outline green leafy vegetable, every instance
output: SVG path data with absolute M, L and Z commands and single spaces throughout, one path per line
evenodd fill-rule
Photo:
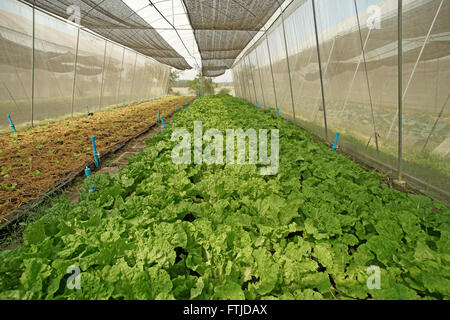
M 93 175 L 86 180 L 80 200 L 77 204 L 58 203 L 40 220 L 30 225 L 24 235 L 24 246 L 17 250 L 0 252 L 0 299 L 432 299 L 450 299 L 450 212 L 444 205 L 422 196 L 405 194 L 380 184 L 383 176 L 373 171 L 368 172 L 345 157 L 332 152 L 327 146 L 314 142 L 311 134 L 264 110 L 256 109 L 242 100 L 226 96 L 204 96 L 183 112 L 177 113 L 162 133 L 151 138 L 143 152 L 131 159 L 129 165 L 115 175 Z M 173 130 L 183 127 L 193 133 L 194 121 L 202 121 L 204 130 L 215 128 L 224 133 L 226 129 L 280 129 L 280 167 L 276 176 L 260 176 L 259 165 L 175 165 L 170 158 L 176 142 L 170 141 Z M 81 274 L 81 290 L 71 290 L 67 285 L 69 266 L 79 266 Z M 380 289 L 369 288 L 367 282 L 371 274 L 366 271 L 371 266 L 379 266 Z M 98 192 L 89 193 L 89 186 L 94 186 Z

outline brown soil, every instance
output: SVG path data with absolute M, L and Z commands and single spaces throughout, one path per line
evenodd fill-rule
M 97 148 L 101 158 L 102 153 L 119 143 L 133 136 L 156 122 L 159 108 L 164 117 L 174 112 L 174 104 L 183 105 L 186 101 L 186 97 L 174 97 L 150 101 L 135 105 L 115 109 L 76 119 L 66 120 L 22 131 L 15 134 L 0 136 L 0 220 L 13 211 L 33 200 L 58 182 L 93 158 L 91 136 L 95 136 Z

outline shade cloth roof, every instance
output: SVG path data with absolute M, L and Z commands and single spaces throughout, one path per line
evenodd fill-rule
M 143 19 L 134 11 L 127 6 L 122 0 L 23 0 L 29 3 L 61 17 L 68 19 L 73 13 L 69 14 L 67 8 L 73 5 L 79 7 L 81 15 L 80 24 L 84 27 L 108 39 L 123 45 L 138 52 L 151 57 L 160 62 L 181 70 L 191 69 L 191 67 L 182 56 L 169 45 L 154 28 Z
M 191 23 L 202 59 L 202 67 L 203 75 L 214 77 L 224 74 L 227 69 L 230 69 L 235 60 L 246 46 L 263 27 L 266 23 L 274 14 L 279 7 L 278 1 L 270 0 L 183 0 Z

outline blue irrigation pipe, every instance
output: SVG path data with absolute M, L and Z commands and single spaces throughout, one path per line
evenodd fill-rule
M 163 117 L 161 117 L 161 121 L 163 129 L 165 129 L 166 128 L 164 122 Z
M 93 154 L 96 166 L 98 169 L 100 166 L 99 159 L 99 155 L 96 148 L 95 137 L 93 136 L 91 137 L 93 148 Z
M 336 135 L 334 143 L 332 149 L 334 151 L 336 151 L 339 139 L 340 133 L 341 132 L 337 132 Z
M 89 110 L 88 105 L 86 105 L 86 109 L 88 116 L 90 114 Z
M 279 107 L 278 109 L 277 107 L 277 117 L 279 117 L 280 111 Z
M 175 112 L 177 112 L 177 103 L 175 103 Z
M 86 167 L 85 172 L 86 177 L 88 178 L 91 174 L 92 173 L 90 168 L 88 167 Z M 95 188 L 91 186 L 89 186 L 90 192 L 95 192 Z
M 15 133 L 17 132 L 14 124 L 12 120 L 10 115 L 8 114 L 7 116 L 11 127 L 14 133 Z
M 185 110 L 184 109 L 182 105 L 181 107 L 181 111 Z

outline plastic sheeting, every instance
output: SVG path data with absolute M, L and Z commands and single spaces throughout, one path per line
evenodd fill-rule
M 237 58 L 241 52 L 272 16 L 279 7 L 279 2 L 271 0 L 183 0 L 190 20 L 202 59 L 203 76 L 216 76 L 224 74 L 231 66 L 230 62 Z
M 33 62 L 33 9 L 26 4 L 13 0 L 1 0 L 0 5 L 0 131 L 10 131 L 7 115 L 10 114 L 17 128 L 30 125 L 42 123 L 74 115 L 85 114 L 87 105 L 90 111 L 94 112 L 112 105 L 159 97 L 167 95 L 170 68 L 148 57 L 86 31 L 53 16 L 36 9 L 35 13 L 34 92 L 34 101 L 32 98 Z
M 104 37 L 150 57 L 152 57 L 161 63 L 169 65 L 181 70 L 192 69 L 184 58 L 171 47 L 160 35 L 156 30 L 137 14 L 132 10 L 121 0 L 96 1 L 88 0 L 23 0 L 27 2 L 63 18 L 68 19 L 74 15 L 74 11 L 68 10 L 69 7 L 76 7 L 80 9 L 80 24 L 85 27 Z
M 398 9 L 396 0 L 315 0 L 318 36 L 323 79 L 323 88 L 321 84 L 312 0 L 295 0 L 284 12 L 285 33 L 280 16 L 262 38 L 253 45 L 233 67 L 233 74 L 237 94 L 267 108 L 279 107 L 281 115 L 289 119 L 293 119 L 293 114 L 290 88 L 292 87 L 296 123 L 324 138 L 330 143 L 334 141 L 336 133 L 340 133 L 339 147 L 374 167 L 381 168 L 393 175 L 397 174 L 398 154 L 398 139 L 400 133 L 403 142 L 402 163 L 404 179 L 419 190 L 447 202 L 450 194 L 450 0 L 403 0 L 403 129 L 399 134 L 398 125 Z M 262 91 L 253 88 L 249 78 L 260 73 Z M 325 131 L 324 111 L 329 130 Z M 325 107 L 322 102 L 322 89 L 325 97 Z M 288 58 L 284 43 L 286 37 Z M 288 62 L 290 69 L 291 82 L 289 78 Z

